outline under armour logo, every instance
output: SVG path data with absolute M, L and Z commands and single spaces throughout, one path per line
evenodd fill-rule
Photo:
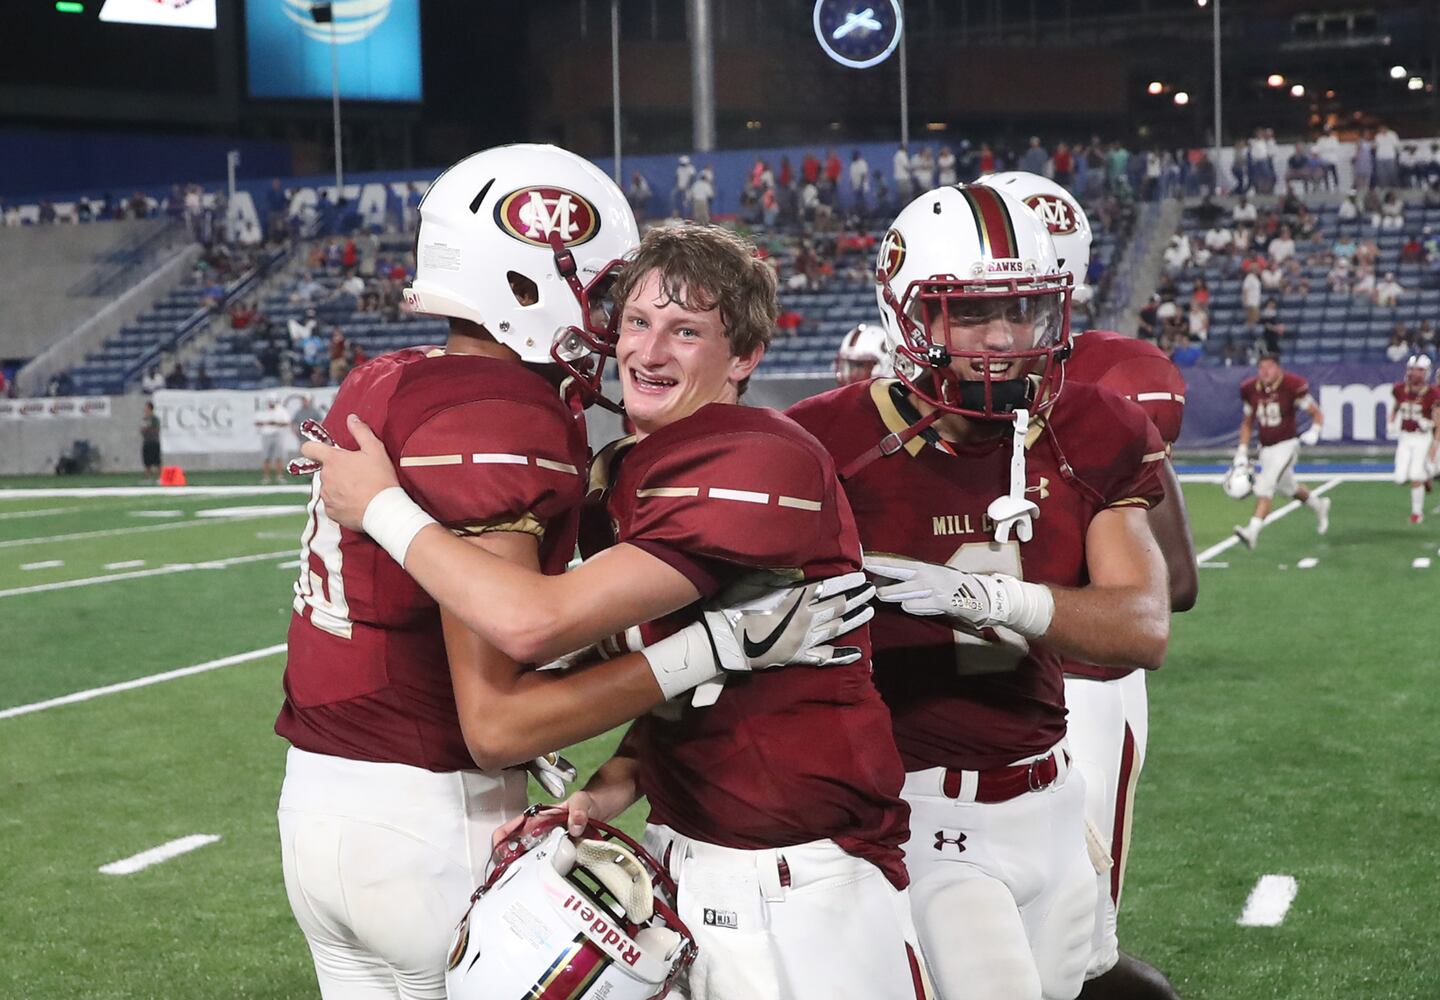
M 1025 490 L 1026 494 L 1038 493 L 1040 499 L 1046 499 L 1050 494 L 1048 488 L 1050 480 L 1046 477 L 1040 476 L 1038 486 L 1027 486 Z
M 943 830 L 939 830 L 934 833 L 935 840 L 934 847 L 936 851 L 943 852 L 945 844 L 952 844 L 956 847 L 957 851 L 963 853 L 966 849 L 964 845 L 966 838 L 964 833 L 956 831 L 949 831 L 955 833 L 955 837 L 949 837 L 945 836 L 947 831 Z

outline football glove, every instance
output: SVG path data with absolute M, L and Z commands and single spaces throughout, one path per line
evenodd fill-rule
M 1040 638 L 1048 629 L 1054 614 L 1054 599 L 1048 587 L 1003 574 L 978 574 L 898 556 L 866 554 L 865 570 L 881 580 L 876 596 L 882 602 L 899 604 L 905 613 L 921 617 L 943 617 L 952 627 L 972 632 L 988 627 L 1004 626 L 1029 639 Z
M 875 614 L 870 602 L 876 591 L 860 572 L 808 583 L 781 585 L 774 576 L 743 581 L 705 604 L 700 618 L 680 631 L 642 650 L 667 700 L 719 676 L 724 672 L 750 672 L 790 664 L 837 666 L 856 662 L 863 654 L 859 647 L 829 645 L 834 639 L 867 623 Z
M 560 799 L 566 797 L 567 785 L 576 779 L 577 771 L 573 764 L 556 751 L 531 759 L 524 768 L 552 798 Z
M 1313 446 L 1319 442 L 1321 433 L 1321 429 L 1318 424 L 1312 423 L 1310 427 L 1299 435 L 1299 440 L 1301 444 L 1308 446 Z

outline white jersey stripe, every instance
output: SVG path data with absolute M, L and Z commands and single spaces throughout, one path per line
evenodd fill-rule
M 529 459 L 524 455 L 500 453 L 475 453 L 470 456 L 473 464 L 504 464 L 529 465 Z
M 822 502 L 781 495 L 777 498 L 779 506 L 796 509 L 812 511 L 820 511 L 822 508 Z
M 399 463 L 400 467 L 422 467 L 460 465 L 463 461 L 463 456 L 458 453 L 453 454 L 413 456 L 402 457 Z
M 760 504 L 769 504 L 770 494 L 750 491 L 713 488 L 708 489 L 707 495 L 713 499 L 723 499 Z

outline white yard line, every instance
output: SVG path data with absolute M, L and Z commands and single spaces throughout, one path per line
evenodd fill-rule
M 1297 473 L 1297 479 L 1301 484 L 1333 480 L 1340 482 L 1380 482 L 1393 483 L 1393 472 L 1361 472 L 1327 473 L 1316 471 L 1307 473 Z M 1224 473 L 1188 473 L 1177 473 L 1177 478 L 1183 483 L 1221 484 L 1225 477 Z
M 1237 922 L 1240 926 L 1255 927 L 1273 927 L 1282 923 L 1298 892 L 1298 883 L 1293 876 L 1268 874 L 1260 877 L 1248 898 L 1243 911 Z
M 1431 559 L 1427 557 L 1422 557 L 1412 560 L 1412 568 L 1419 569 L 1428 569 L 1431 565 Z
M 221 836 L 206 834 L 192 834 L 166 843 L 123 859 L 100 866 L 98 870 L 101 874 L 114 875 L 129 875 L 219 841 Z
M 1226 538 L 1204 550 L 1196 557 L 1197 563 L 1203 565 L 1215 556 L 1227 551 L 1242 541 L 1236 536 L 1232 534 Z M 1264 524 L 1268 526 L 1302 506 L 1301 501 L 1293 500 L 1287 504 L 1271 512 L 1265 519 Z M 1310 491 L 1312 495 L 1322 495 L 1347 480 L 1338 476 L 1328 480 Z
M 271 560 L 293 554 L 294 548 L 278 551 L 196 563 L 177 563 L 149 569 L 127 572 L 0 590 L 0 598 L 36 593 L 76 588 L 108 583 L 207 569 L 221 569 L 236 565 Z
M 23 571 L 30 571 L 63 567 L 65 564 L 63 560 L 46 560 L 36 562 L 21 564 L 19 568 Z
M 0 513 L 0 520 L 40 517 L 72 513 L 85 509 L 80 507 L 61 507 L 38 510 L 15 511 Z
M 135 560 L 128 560 L 104 564 L 103 568 L 107 570 L 124 570 L 137 568 L 145 565 L 146 560 L 140 559 Z
M 1318 565 L 1318 559 L 1314 557 L 1306 557 L 1299 560 L 1296 564 L 1296 569 L 1310 569 Z
M 307 482 L 299 485 L 269 486 L 141 487 L 46 488 L 32 489 L 16 488 L 0 489 L 0 500 L 34 498 L 156 497 L 231 496 L 280 494 L 309 494 L 311 489 Z
M 0 720 L 34 713 L 55 707 L 87 701 L 96 698 L 165 682 L 176 679 L 269 657 L 286 651 L 286 644 L 281 643 L 251 651 L 106 686 L 82 691 L 35 703 L 0 710 Z
M 195 520 L 189 520 L 181 522 L 74 533 L 45 537 L 0 541 L 0 549 L 47 543 L 53 543 L 92 538 L 130 535 L 151 532 L 173 530 L 204 525 L 226 524 L 233 522 L 283 514 L 293 514 L 292 509 L 282 508 L 276 515 L 264 514 L 249 514 L 224 517 L 199 517 Z

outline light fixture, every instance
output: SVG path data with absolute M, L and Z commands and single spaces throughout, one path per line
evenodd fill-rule
M 932 121 L 926 123 L 925 128 L 927 131 L 934 132 L 943 132 L 948 128 L 948 124 L 944 122 Z
M 1203 8 L 1207 6 L 1208 0 L 1196 0 L 1197 6 Z
M 1333 89 L 1325 91 L 1325 95 L 1326 99 L 1335 99 L 1336 93 Z
M 1285 77 L 1278 73 L 1272 73 L 1266 78 L 1267 85 L 1272 88 L 1278 88 L 1284 85 L 1285 81 Z
M 1402 65 L 1393 65 L 1390 70 L 1390 75 L 1392 79 L 1399 80 L 1405 78 L 1407 75 L 1407 69 Z
M 1291 86 L 1290 91 L 1291 96 L 1297 98 L 1302 97 L 1306 94 L 1305 87 L 1301 84 L 1298 83 Z
M 1151 81 L 1147 87 L 1147 91 L 1151 96 L 1161 94 L 1164 90 L 1164 84 L 1160 81 Z
M 1408 79 L 1407 86 L 1410 91 L 1417 91 L 1423 89 L 1425 85 L 1423 79 L 1418 76 L 1413 76 Z
M 1189 103 L 1190 97 L 1188 93 L 1183 91 L 1178 91 L 1173 95 L 1173 100 L 1176 105 L 1183 106 Z

